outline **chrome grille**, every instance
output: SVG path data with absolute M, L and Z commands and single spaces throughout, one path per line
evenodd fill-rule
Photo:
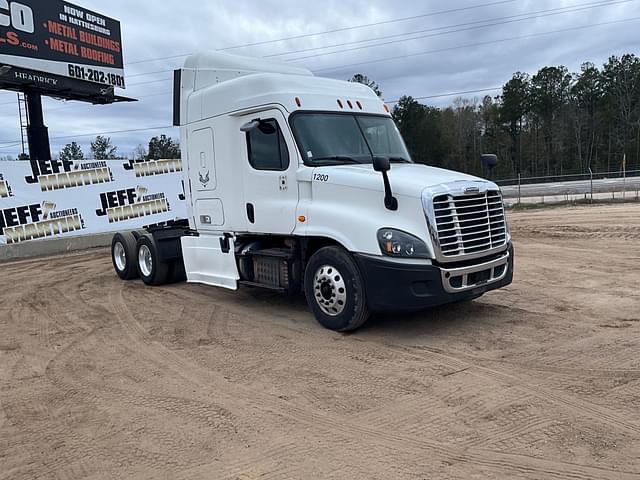
M 435 196 L 433 200 L 438 239 L 442 255 L 446 257 L 454 257 L 482 253 L 505 245 L 507 240 L 507 234 L 504 209 L 502 197 L 500 191 L 490 190 L 485 193 L 459 196 L 448 194 Z

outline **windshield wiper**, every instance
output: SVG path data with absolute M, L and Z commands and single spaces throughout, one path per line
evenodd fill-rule
M 324 162 L 335 162 L 339 163 L 358 164 L 363 163 L 351 157 L 345 156 L 336 155 L 334 156 L 330 156 L 315 158 L 311 159 L 313 164 Z

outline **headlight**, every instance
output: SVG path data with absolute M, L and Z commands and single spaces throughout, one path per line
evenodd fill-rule
M 386 228 L 378 231 L 378 240 L 382 253 L 387 256 L 403 258 L 431 258 L 426 245 L 422 240 L 412 235 L 395 229 Z

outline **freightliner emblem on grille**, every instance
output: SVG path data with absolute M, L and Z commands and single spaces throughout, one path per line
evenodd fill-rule
M 469 187 L 464 190 L 464 194 L 468 195 L 471 194 L 476 194 L 480 193 L 480 188 L 478 187 Z

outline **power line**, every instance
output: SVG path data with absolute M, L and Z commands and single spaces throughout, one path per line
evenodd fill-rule
M 51 140 L 60 140 L 77 138 L 97 136 L 98 135 L 113 135 L 129 133 L 135 133 L 140 132 L 157 130 L 161 130 L 169 128 L 174 128 L 173 124 L 168 126 L 150 127 L 146 128 L 125 130 L 114 131 L 108 132 L 100 132 L 81 134 L 55 137 L 51 137 Z
M 128 87 L 131 87 L 143 85 L 147 85 L 155 83 L 165 82 L 170 80 L 172 79 L 167 78 L 165 79 L 161 79 L 150 81 L 141 82 L 130 84 L 129 83 Z M 168 70 L 164 72 L 163 73 L 169 72 L 173 72 L 173 70 Z
M 398 40 L 361 46 L 348 49 L 342 49 L 330 52 L 322 52 L 311 55 L 287 59 L 284 61 L 298 61 L 313 58 L 380 46 L 426 38 L 434 37 L 494 26 L 540 18 L 568 13 L 573 13 L 590 9 L 631 2 L 637 0 L 626 0 L 602 1 L 591 2 L 520 14 L 483 20 L 427 29 L 406 33 L 372 38 L 349 42 L 338 43 L 324 46 L 278 53 L 264 56 L 263 58 L 268 58 L 324 49 L 371 42 L 378 40 L 397 38 L 429 32 L 439 32 L 434 34 L 416 36 L 411 38 L 402 38 Z M 133 78 L 170 72 L 174 71 L 170 69 L 128 75 L 128 78 Z M 147 60 L 152 61 L 182 57 L 186 54 Z M 441 31 L 465 26 L 470 27 L 455 30 Z M 220 51 L 241 46 L 218 49 Z M 328 68 L 319 71 L 330 70 Z M 131 62 L 130 64 L 142 62 Z M 482 23 L 485 25 L 476 25 Z M 244 44 L 248 46 L 253 44 Z M 133 86 L 138 84 L 130 84 Z
M 114 135 L 121 134 L 142 132 L 146 131 L 163 130 L 169 128 L 176 128 L 172 125 L 167 126 L 163 126 L 143 128 L 135 129 L 123 130 L 104 132 L 99 132 L 79 134 L 64 136 L 51 137 L 50 140 L 60 140 L 80 138 L 87 137 L 110 135 Z M 22 142 L 19 142 L 15 145 L 18 145 Z
M 577 12 L 606 6 L 632 2 L 637 0 L 618 0 L 604 2 L 602 1 L 544 10 L 483 20 L 427 29 L 404 33 L 371 38 L 367 39 L 296 50 L 268 55 L 263 58 L 270 58 L 274 57 L 314 51 L 360 44 L 379 40 L 398 39 L 391 41 L 367 45 L 330 52 L 326 52 L 316 55 L 293 58 L 288 60 L 293 61 L 325 55 L 329 55 L 403 42 L 446 35 L 456 33 L 529 20 Z M 426 35 L 420 35 L 429 32 L 439 32 Z M 403 38 L 412 35 L 419 35 L 411 38 Z
M 47 109 L 47 113 L 61 110 L 65 110 L 71 108 L 83 107 L 87 107 L 91 106 L 90 104 L 77 102 L 72 104 L 66 104 L 59 107 Z M 161 92 L 163 93 L 158 93 L 141 96 L 138 97 L 141 99 L 146 99 L 155 97 L 173 95 L 173 92 Z M 140 105 L 144 102 L 138 102 L 140 103 L 129 104 L 127 105 L 135 106 Z M 120 105 L 126 105 L 121 103 Z
M 453 13 L 455 13 L 515 2 L 517 0 L 502 0 L 452 9 L 444 10 L 417 15 L 358 25 L 304 34 L 302 34 L 264 41 L 248 43 L 216 49 L 219 51 L 224 51 L 242 48 L 265 45 L 315 36 L 366 28 L 370 27 L 402 22 L 416 19 L 443 15 Z M 191 53 L 175 55 L 165 57 L 127 62 L 130 65 L 177 58 L 184 57 L 190 55 Z
M 486 88 L 454 92 L 439 94 L 425 96 L 415 97 L 410 97 L 416 100 L 420 100 L 449 97 L 473 93 L 479 93 L 500 90 L 503 88 L 501 87 L 492 87 L 490 88 Z M 385 101 L 385 103 L 390 104 L 394 104 L 399 103 L 400 99 L 392 101 Z
M 21 145 L 22 142 L 19 142 L 8 145 L 0 145 L 0 150 L 5 150 L 16 147 L 17 146 Z
M 616 24 L 640 20 L 640 16 L 625 19 L 586 25 L 538 33 L 500 39 L 495 40 L 462 45 L 418 52 L 411 54 L 400 55 L 373 60 L 313 70 L 316 72 L 334 71 L 359 66 L 371 64 L 375 64 L 393 60 L 416 57 L 434 53 L 439 53 L 467 48 L 471 48 L 501 43 L 511 41 L 533 38 L 560 33 Z
M 160 79 L 158 80 L 148 81 L 136 83 L 128 85 L 128 87 L 132 87 L 137 86 L 146 85 L 163 82 L 167 82 L 171 79 Z M 8 102 L 0 103 L 0 106 L 11 105 L 16 105 L 16 101 L 11 101 L 13 102 Z M 168 70 L 171 71 L 173 70 Z
M 312 37 L 312 36 L 321 35 L 370 27 L 418 19 L 454 13 L 509 3 L 513 3 L 517 0 L 504 0 L 493 2 L 445 10 L 424 14 L 372 23 L 348 27 L 344 27 L 320 32 L 304 34 L 277 39 L 269 41 L 255 42 L 233 47 L 228 47 L 220 50 L 227 50 L 275 43 L 284 41 Z
M 128 78 L 133 78 L 142 76 L 151 75 L 155 74 L 164 73 L 168 71 L 174 71 L 172 70 L 162 70 L 158 71 L 152 72 L 141 73 L 130 75 L 128 75 Z

